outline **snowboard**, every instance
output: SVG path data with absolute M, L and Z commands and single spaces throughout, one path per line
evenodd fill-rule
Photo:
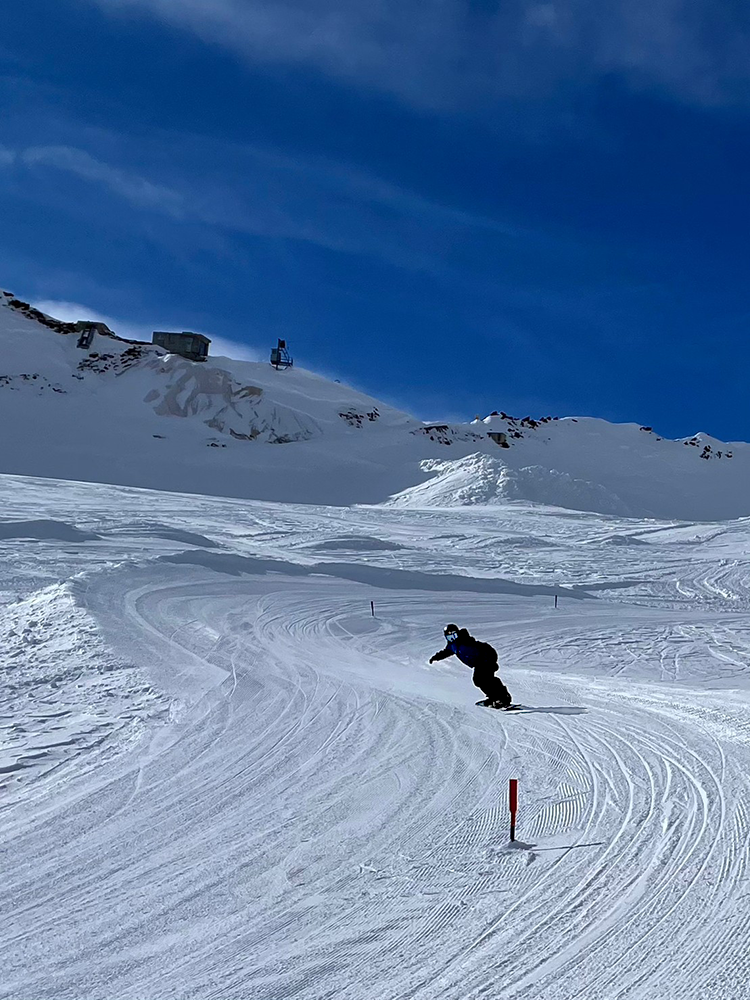
M 520 710 L 524 707 L 520 704 L 516 703 L 511 703 L 510 705 L 497 708 L 493 705 L 486 705 L 484 699 L 476 702 L 477 706 L 489 708 L 502 711 L 515 711 Z

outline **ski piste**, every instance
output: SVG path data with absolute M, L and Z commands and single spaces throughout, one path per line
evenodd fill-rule
M 649 1000 L 746 1000 L 750 933 L 746 896 L 750 802 L 750 521 L 679 523 L 570 512 L 521 503 L 433 512 L 389 507 L 320 508 L 0 475 L 0 782 L 1 838 L 10 873 L 0 881 L 1 1000 L 94 996 L 102 982 L 111 997 L 295 996 L 296 1000 L 397 997 Z M 452 619 L 497 648 L 503 680 L 523 706 L 512 723 L 474 710 L 472 674 L 454 659 L 429 669 L 425 660 Z M 509 847 L 505 786 L 510 775 L 519 779 L 518 839 Z M 570 565 L 570 589 L 550 584 Z

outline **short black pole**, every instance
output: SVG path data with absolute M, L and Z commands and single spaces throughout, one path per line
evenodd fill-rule
M 374 618 L 374 601 L 371 601 L 371 613 Z
M 556 593 L 554 600 L 554 606 L 556 610 L 558 606 L 558 596 Z

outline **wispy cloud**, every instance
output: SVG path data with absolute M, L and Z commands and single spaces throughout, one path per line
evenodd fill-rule
M 32 301 L 33 306 L 46 314 L 64 322 L 75 322 L 81 320 L 88 320 L 105 323 L 117 334 L 128 339 L 151 339 L 151 332 L 142 324 L 135 324 L 117 320 L 110 316 L 101 313 L 83 304 L 62 300 L 45 300 Z
M 73 146 L 40 146 L 23 149 L 14 154 L 16 161 L 31 170 L 59 170 L 99 186 L 137 208 L 166 216 L 173 223 L 202 227 L 212 240 L 222 233 L 265 238 L 272 241 L 296 241 L 347 254 L 377 257 L 408 270 L 437 271 L 457 240 L 472 232 L 498 235 L 512 239 L 538 241 L 547 237 L 494 218 L 478 215 L 436 202 L 341 162 L 302 156 L 291 157 L 268 148 L 182 136 L 180 173 L 174 166 L 168 178 L 149 178 Z M 139 160 L 165 162 L 164 148 L 140 147 Z M 120 144 L 113 136 L 99 136 L 99 143 L 118 153 Z
M 256 362 L 268 359 L 264 356 L 262 358 L 260 352 L 248 346 L 227 338 L 221 337 L 211 334 L 205 334 L 211 338 L 211 344 L 210 351 L 212 356 L 217 357 L 226 357 L 237 360 Z
M 16 157 L 15 151 L 12 150 L 0 145 L 0 166 L 7 165 L 11 165 L 15 161 Z
M 48 315 L 66 322 L 75 322 L 79 320 L 88 320 L 105 323 L 116 333 L 124 338 L 151 342 L 153 329 L 170 329 L 181 330 L 190 324 L 160 321 L 152 324 L 140 323 L 119 319 L 99 312 L 83 304 L 60 300 L 45 300 L 33 301 L 33 306 Z M 248 345 L 204 331 L 195 330 L 191 332 L 202 332 L 211 339 L 211 355 L 215 357 L 226 357 L 238 360 L 257 362 L 261 360 L 260 353 Z
M 638 86 L 656 86 L 684 99 L 703 103 L 746 100 L 750 76 L 750 25 L 741 5 L 717 5 L 711 0 L 514 0 L 483 5 L 461 0 L 262 0 L 88 0 L 112 14 L 146 13 L 233 52 L 255 65 L 272 62 L 313 67 L 329 75 L 389 91 L 415 103 L 440 106 L 497 99 L 504 96 L 554 92 L 555 88 L 592 75 L 619 73 Z
M 25 149 L 20 155 L 21 162 L 30 167 L 41 165 L 70 173 L 90 182 L 99 184 L 138 207 L 157 210 L 179 219 L 185 215 L 183 199 L 179 193 L 163 185 L 154 183 L 136 174 L 100 161 L 84 150 L 68 146 L 39 146 Z

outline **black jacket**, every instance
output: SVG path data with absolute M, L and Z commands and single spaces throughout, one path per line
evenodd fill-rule
M 441 660 L 455 655 L 465 664 L 473 669 L 480 669 L 497 670 L 497 651 L 489 644 L 478 640 L 469 634 L 466 629 L 460 629 L 456 640 L 448 643 L 445 648 L 434 655 L 431 660 Z

